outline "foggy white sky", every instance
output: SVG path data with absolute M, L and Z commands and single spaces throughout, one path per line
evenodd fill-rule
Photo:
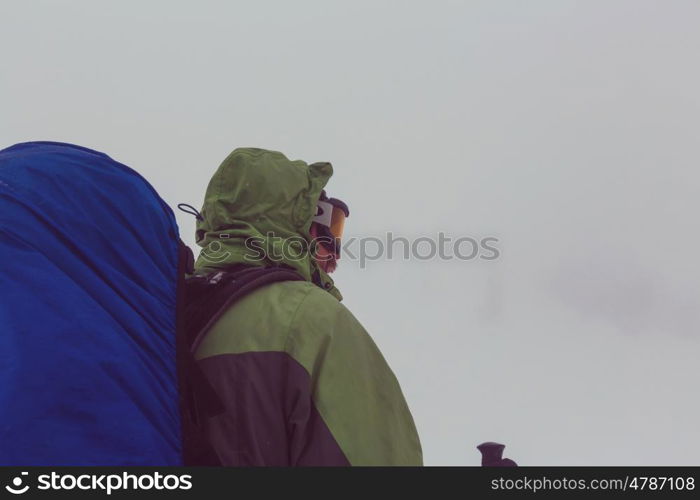
M 391 232 L 411 238 L 443 231 L 452 235 L 494 235 L 500 239 L 501 258 L 495 262 L 373 261 L 362 271 L 356 262 L 343 261 L 335 277 L 348 306 L 367 327 L 398 376 L 417 423 L 427 464 L 479 464 L 476 445 L 489 439 L 506 443 L 506 454 L 523 465 L 697 465 L 700 441 L 698 387 L 700 376 L 700 239 L 697 226 L 700 147 L 700 3 L 693 1 L 537 1 L 169 2 L 4 1 L 0 2 L 0 148 L 26 140 L 68 141 L 101 150 L 141 172 L 172 206 L 185 201 L 199 207 L 210 175 L 233 147 L 254 146 L 280 150 L 293 159 L 332 161 L 336 172 L 328 191 L 350 203 L 349 233 L 359 236 Z M 182 235 L 193 245 L 194 219 L 178 212 Z

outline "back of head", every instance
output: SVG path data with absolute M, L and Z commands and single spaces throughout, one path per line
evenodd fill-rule
M 308 164 L 301 160 L 292 161 L 280 152 L 255 148 L 237 148 L 223 161 L 209 183 L 201 213 L 204 219 L 197 222 L 196 241 L 203 247 L 195 267 L 220 269 L 239 264 L 263 266 L 285 265 L 294 269 L 309 281 L 319 268 L 305 245 L 299 243 L 311 241 L 309 232 L 317 201 L 333 172 L 331 164 L 326 162 Z

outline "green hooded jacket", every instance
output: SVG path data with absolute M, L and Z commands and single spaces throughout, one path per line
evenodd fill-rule
M 196 234 L 197 243 L 203 247 L 195 265 L 197 274 L 206 274 L 237 265 L 293 267 L 305 280 L 270 284 L 256 290 L 232 305 L 207 332 L 194 355 L 224 403 L 226 411 L 208 422 L 209 437 L 222 465 L 422 465 L 422 451 L 415 425 L 396 378 L 370 336 L 349 310 L 339 302 L 342 298 L 330 277 L 319 268 L 308 249 L 311 238 L 309 232 L 317 201 L 332 172 L 332 164 L 291 161 L 279 152 L 250 148 L 236 149 L 225 159 L 209 183 Z

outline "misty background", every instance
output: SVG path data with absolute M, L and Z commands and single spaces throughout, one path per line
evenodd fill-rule
M 280 150 L 292 159 L 333 162 L 335 172 L 327 191 L 349 203 L 351 214 L 345 229 L 352 236 L 451 236 L 497 236 L 500 258 L 494 261 L 378 260 L 366 265 L 342 259 L 334 277 L 350 309 L 368 329 L 398 377 L 420 432 L 426 465 L 480 464 L 476 445 L 489 439 L 506 443 L 506 455 L 523 465 L 697 465 L 700 442 L 698 384 L 700 380 L 700 239 L 698 235 L 700 135 L 700 3 L 693 1 L 364 1 L 342 2 L 0 1 L 0 148 L 28 140 L 66 141 L 102 151 L 142 173 L 173 208 L 181 201 L 200 207 L 209 177 L 234 147 L 251 146 Z M 176 211 L 183 238 L 194 247 L 194 218 Z

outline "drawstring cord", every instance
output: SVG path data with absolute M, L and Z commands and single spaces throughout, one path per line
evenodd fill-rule
M 181 203 L 177 205 L 178 209 L 188 214 L 193 215 L 195 216 L 198 221 L 203 221 L 204 219 L 203 217 L 197 209 L 188 204 L 184 203 Z

